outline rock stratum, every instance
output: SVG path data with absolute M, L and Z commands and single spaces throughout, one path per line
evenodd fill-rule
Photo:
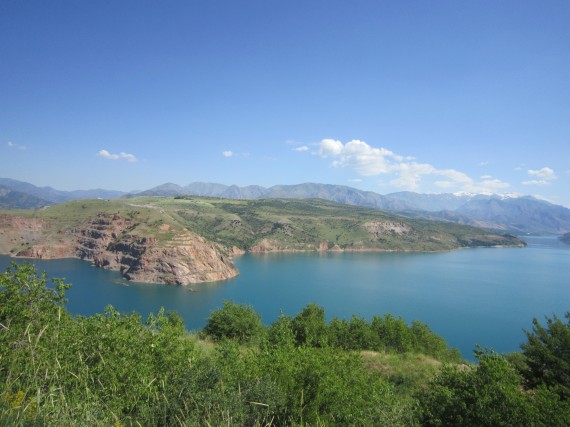
M 308 251 L 438 251 L 477 246 L 524 246 L 524 242 L 510 235 L 493 233 L 483 229 L 433 221 L 406 218 L 380 211 L 319 200 L 232 200 L 195 197 L 142 197 L 133 199 L 72 201 L 32 211 L 5 211 L 0 214 L 0 253 L 21 257 L 48 259 L 73 257 L 89 261 L 97 267 L 119 271 L 125 279 L 139 282 L 183 285 L 229 279 L 237 275 L 238 271 L 233 262 L 233 256 L 248 253 Z
M 188 231 L 179 234 L 168 242 L 161 242 L 157 237 L 143 237 L 131 234 L 128 231 L 135 226 L 134 221 L 117 214 L 100 213 L 93 218 L 76 227 L 56 231 L 54 236 L 52 226 L 46 220 L 5 215 L 0 216 L 0 235 L 1 247 L 5 248 L 7 242 L 17 245 L 8 251 L 14 256 L 39 259 L 76 258 L 91 261 L 94 266 L 119 271 L 123 277 L 129 280 L 146 283 L 159 283 L 184 285 L 228 279 L 235 276 L 239 273 L 222 245 L 208 242 L 202 237 Z M 163 231 L 171 227 L 167 224 L 162 224 Z M 17 250 L 18 244 L 25 247 Z

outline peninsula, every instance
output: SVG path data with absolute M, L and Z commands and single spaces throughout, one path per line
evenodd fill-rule
M 74 257 L 89 261 L 98 267 L 119 271 L 126 279 L 138 282 L 176 284 L 180 285 L 228 279 L 238 274 L 232 257 L 246 252 L 349 251 L 444 251 L 467 247 L 521 247 L 526 244 L 515 236 L 494 233 L 483 229 L 450 223 L 403 217 L 377 210 L 314 199 L 281 199 L 235 200 L 188 196 L 170 197 L 142 197 L 112 200 L 78 200 L 55 205 L 32 211 L 0 211 L 0 253 L 18 257 L 49 259 Z

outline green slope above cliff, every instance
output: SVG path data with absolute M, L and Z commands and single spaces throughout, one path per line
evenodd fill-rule
M 513 236 L 501 235 L 476 228 L 446 223 L 406 218 L 376 210 L 314 199 L 305 200 L 285 199 L 241 200 L 210 199 L 191 197 L 180 197 L 173 199 L 143 199 L 146 204 L 154 203 L 169 212 L 184 226 L 212 240 L 248 251 L 289 250 L 408 250 L 427 251 L 446 250 L 469 246 L 522 245 L 521 241 Z

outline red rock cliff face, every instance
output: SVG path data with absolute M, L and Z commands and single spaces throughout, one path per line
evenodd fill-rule
M 176 237 L 173 242 L 166 246 L 149 245 L 144 252 L 123 274 L 129 279 L 136 281 L 147 281 L 154 282 L 159 279 L 164 283 L 175 284 L 183 284 L 206 282 L 227 279 L 235 276 L 239 273 L 228 256 L 222 255 L 219 246 L 205 241 L 204 239 L 188 232 Z
M 0 247 L 1 252 L 15 252 L 17 256 L 48 259 L 55 258 L 75 257 L 90 261 L 97 267 L 120 271 L 125 278 L 139 282 L 186 285 L 193 283 L 222 280 L 236 276 L 238 272 L 224 247 L 207 241 L 201 237 L 187 230 L 164 243 L 154 238 L 140 237 L 130 234 L 130 230 L 133 226 L 133 221 L 118 215 L 100 214 L 95 218 L 90 220 L 81 226 L 56 233 L 60 238 L 55 241 L 51 238 L 47 242 L 48 227 L 42 220 L 12 217 L 0 218 L 0 241 L 5 242 Z M 26 248 L 17 251 L 5 249 L 23 240 L 27 243 Z
M 206 241 L 201 237 L 186 230 L 172 240 L 161 244 L 155 238 L 137 237 L 129 234 L 128 229 L 133 225 L 131 220 L 115 215 L 100 215 L 85 226 L 75 231 L 78 236 L 77 254 L 79 258 L 92 260 L 95 266 L 120 271 L 125 278 L 138 282 L 161 283 L 184 285 L 195 283 L 228 279 L 239 274 L 229 256 L 225 255 L 224 247 Z

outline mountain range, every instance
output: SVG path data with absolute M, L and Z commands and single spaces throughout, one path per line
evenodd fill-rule
M 559 235 L 570 232 L 570 209 L 530 196 L 495 194 L 448 193 L 440 194 L 423 194 L 406 191 L 383 195 L 346 186 L 314 183 L 306 183 L 294 185 L 278 185 L 267 188 L 255 185 L 245 186 L 227 185 L 215 183 L 196 182 L 183 186 L 172 183 L 166 183 L 144 191 L 128 193 L 101 189 L 89 190 L 65 191 L 56 190 L 50 187 L 37 187 L 28 183 L 0 177 L 0 209 L 31 209 L 75 199 L 113 199 L 122 197 L 145 196 L 183 196 L 187 195 L 234 199 L 320 199 L 392 212 L 405 216 L 451 222 L 522 234 L 554 234 Z
M 0 178 L 0 186 L 15 192 L 22 193 L 32 196 L 39 199 L 38 203 L 44 203 L 44 206 L 56 203 L 61 203 L 69 200 L 86 199 L 95 199 L 97 198 L 110 199 L 119 198 L 127 193 L 118 191 L 99 189 L 85 190 L 65 191 L 57 190 L 49 186 L 43 187 L 38 187 L 29 183 L 8 178 Z M 29 207 L 22 206 L 14 208 L 26 209 Z M 0 195 L 0 202 L 2 201 Z

